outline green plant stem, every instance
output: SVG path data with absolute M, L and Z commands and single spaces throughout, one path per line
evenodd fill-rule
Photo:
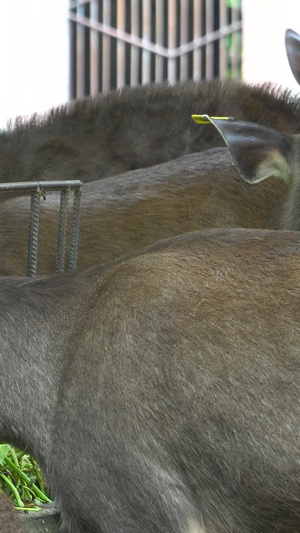
M 22 490 L 21 497 L 22 495 L 22 500 L 30 500 L 32 493 L 32 492 L 27 485 L 23 485 L 21 488 Z
M 31 485 L 35 495 L 40 499 L 38 500 L 46 502 L 50 503 L 51 501 L 35 484 L 30 481 L 29 477 L 16 466 L 12 460 L 7 457 L 5 457 L 5 463 L 13 470 L 18 473 L 18 474 L 30 487 Z
M 41 471 L 40 471 L 38 466 L 35 460 L 32 457 L 32 462 L 35 468 L 35 472 L 37 480 L 39 484 L 40 488 L 43 491 L 41 492 L 45 492 L 44 485 L 43 477 Z
M 12 446 L 10 449 L 10 453 L 12 457 L 12 459 L 15 465 L 19 468 L 20 468 L 20 466 L 19 461 L 15 450 Z
M 10 480 L 5 474 L 1 473 L 0 476 L 6 483 L 12 491 L 14 495 L 17 502 L 17 505 L 22 508 L 24 507 L 24 505 L 21 499 L 17 490 L 13 484 Z
M 42 510 L 41 509 L 40 507 L 20 507 L 14 506 L 14 509 L 18 511 L 38 512 Z

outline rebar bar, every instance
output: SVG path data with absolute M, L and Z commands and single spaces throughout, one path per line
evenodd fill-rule
M 77 258 L 78 247 L 79 233 L 80 206 L 81 194 L 81 188 L 79 188 L 74 191 L 73 208 L 72 222 L 71 237 L 70 251 L 69 258 L 69 270 L 75 270 L 76 266 Z
M 28 247 L 27 270 L 27 276 L 31 277 L 35 275 L 37 271 L 38 240 L 39 218 L 39 214 L 41 193 L 40 186 L 31 194 L 31 209 L 30 213 L 29 234 Z
M 19 191 L 31 191 L 31 204 L 29 230 L 26 274 L 31 277 L 37 274 L 38 246 L 39 214 L 40 210 L 40 200 L 42 196 L 46 200 L 45 191 L 61 191 L 61 195 L 59 215 L 58 244 L 56 263 L 56 271 L 60 272 L 64 269 L 67 232 L 68 203 L 70 191 L 74 191 L 71 237 L 69 261 L 69 269 L 74 270 L 76 266 L 78 241 L 79 235 L 79 213 L 82 182 L 78 180 L 62 180 L 58 181 L 32 182 L 20 182 L 4 183 L 0 184 L 0 191 Z
M 61 272 L 64 270 L 65 258 L 66 247 L 67 235 L 67 229 L 68 209 L 70 189 L 68 188 L 61 191 L 60 196 L 59 222 L 58 225 L 58 242 L 57 247 L 56 268 L 56 272 Z

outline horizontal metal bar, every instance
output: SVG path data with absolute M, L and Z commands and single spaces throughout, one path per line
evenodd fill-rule
M 45 190 L 58 190 L 66 188 L 75 189 L 83 186 L 81 180 L 62 180 L 60 181 L 53 181 L 31 182 L 18 182 L 4 183 L 0 183 L 0 191 L 25 190 L 31 191 L 39 188 Z

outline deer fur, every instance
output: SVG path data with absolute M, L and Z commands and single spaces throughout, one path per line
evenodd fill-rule
M 25 278 L 1 278 L 0 379 L 0 439 L 25 449 L 38 460 L 61 512 L 63 532 L 176 533 L 298 533 L 300 529 L 299 368 L 300 324 L 300 237 L 298 232 L 236 229 L 195 232 L 164 241 L 103 266 L 76 273 L 29 280 Z
M 17 512 L 13 510 L 11 502 L 0 491 L 0 533 L 25 533 L 21 521 L 17 515 Z
M 84 184 L 82 194 L 77 268 L 82 269 L 90 266 L 108 262 L 127 252 L 140 248 L 159 240 L 187 232 L 208 228 L 238 227 L 279 229 L 283 218 L 288 186 L 278 177 L 253 186 L 241 179 L 226 148 L 216 148 L 202 153 L 193 154 L 149 168 L 132 171 L 113 177 Z M 29 197 L 8 200 L 0 205 L 0 275 L 25 275 L 26 269 L 30 206 Z M 46 193 L 46 201 L 41 200 L 39 234 L 38 274 L 54 274 L 57 245 L 59 194 Z
M 256 86 L 238 80 L 183 82 L 174 85 L 158 84 L 127 88 L 73 101 L 69 104 L 53 109 L 43 117 L 35 115 L 27 119 L 20 119 L 11 125 L 9 130 L 0 133 L 0 182 L 75 179 L 93 181 L 126 171 L 158 164 L 182 156 L 222 145 L 222 141 L 213 128 L 205 125 L 199 127 L 192 120 L 190 115 L 206 113 L 213 116 L 232 116 L 236 119 L 257 122 L 287 133 L 300 132 L 300 100 L 289 91 L 268 84 Z

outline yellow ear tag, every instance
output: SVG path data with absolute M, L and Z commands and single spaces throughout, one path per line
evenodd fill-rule
M 211 123 L 210 120 L 210 118 L 214 120 L 232 120 L 232 117 L 209 117 L 209 116 L 205 114 L 203 115 L 190 115 L 197 124 L 207 124 Z

